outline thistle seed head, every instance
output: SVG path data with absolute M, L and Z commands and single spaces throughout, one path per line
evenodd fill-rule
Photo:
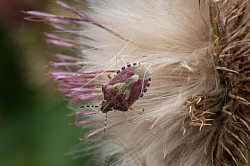
M 80 2 L 76 8 L 58 0 L 54 2 L 70 14 L 70 16 L 53 14 L 35 11 L 26 12 L 28 20 L 45 22 L 61 33 L 46 33 L 47 41 L 56 45 L 79 51 L 80 56 L 57 54 L 57 61 L 52 63 L 51 75 L 59 85 L 59 89 L 68 100 L 79 105 L 89 105 L 75 112 L 76 118 L 75 125 L 82 126 L 100 124 L 104 117 L 97 113 L 100 103 L 106 103 L 109 108 L 108 124 L 87 133 L 84 138 L 90 138 L 108 129 L 105 134 L 110 133 L 111 137 L 97 143 L 92 149 L 99 149 L 95 153 L 105 161 L 107 165 L 141 166 L 142 165 L 171 166 L 216 165 L 249 165 L 250 131 L 250 10 L 250 0 L 244 0 L 229 1 L 225 0 L 199 0 L 195 1 L 177 0 L 157 0 L 151 1 L 117 0 L 85 1 L 88 7 L 87 11 L 79 8 Z M 107 84 L 112 93 L 103 94 L 102 86 Z M 132 62 L 139 62 L 143 64 L 130 73 L 126 68 L 133 69 L 136 65 Z M 123 109 L 130 107 L 128 111 L 121 112 L 121 107 L 127 104 Z M 131 95 L 140 91 L 135 97 L 128 102 Z M 139 93 L 141 95 L 148 92 L 143 98 L 137 99 Z M 125 80 L 133 82 L 128 87 Z M 117 101 L 121 101 L 125 103 L 119 105 Z M 111 107 L 119 111 L 110 111 Z M 147 92 L 147 88 L 150 84 L 150 90 Z M 117 160 L 108 160 L 115 157 Z M 140 80 L 140 85 L 135 86 Z M 109 102 L 103 101 L 104 97 Z

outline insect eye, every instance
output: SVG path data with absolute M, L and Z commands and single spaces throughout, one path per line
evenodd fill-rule
M 144 89 L 144 92 L 147 92 L 147 89 Z
M 138 63 L 133 63 L 134 66 L 138 65 L 136 64 Z
M 148 88 L 150 85 L 150 83 L 147 83 Z
M 124 67 L 120 68 L 123 70 L 126 68 Z
M 127 64 L 127 67 L 131 67 L 131 64 Z
M 119 71 L 118 69 L 117 74 L 120 73 L 120 69 Z

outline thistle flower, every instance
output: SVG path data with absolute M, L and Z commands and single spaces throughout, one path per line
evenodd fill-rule
M 110 132 L 111 136 L 95 145 L 102 154 L 104 159 L 113 155 L 118 158 L 111 165 L 181 165 L 249 165 L 248 157 L 250 145 L 250 79 L 250 47 L 249 43 L 250 35 L 250 2 L 246 0 L 227 1 L 223 0 L 202 0 L 197 1 L 173 0 L 136 1 L 128 0 L 103 0 L 101 1 L 87 1 L 89 10 L 85 11 L 68 5 L 61 1 L 54 1 L 63 9 L 74 14 L 76 17 L 62 16 L 41 12 L 29 11 L 30 19 L 49 23 L 58 31 L 79 37 L 75 40 L 71 40 L 55 34 L 46 34 L 49 43 L 81 51 L 81 56 L 76 58 L 71 55 L 57 55 L 59 62 L 52 64 L 52 76 L 58 82 L 60 91 L 64 94 L 67 99 L 81 105 L 91 104 L 88 107 L 76 111 L 76 125 L 87 125 L 102 121 L 104 117 L 94 113 L 101 107 L 89 107 L 91 105 L 96 106 L 103 100 L 102 85 L 110 81 L 107 77 L 115 78 L 114 71 L 127 64 L 135 62 L 143 64 L 151 73 L 152 81 L 148 91 L 144 96 L 130 106 L 134 109 L 125 112 L 115 111 L 108 112 L 108 120 L 106 136 Z M 96 129 L 85 135 L 85 138 L 90 138 L 104 131 L 106 127 L 104 126 Z M 73 72 L 62 71 L 61 67 L 71 68 Z M 80 33 L 73 30 L 72 26 L 80 28 Z M 91 120 L 85 116 L 95 114 Z

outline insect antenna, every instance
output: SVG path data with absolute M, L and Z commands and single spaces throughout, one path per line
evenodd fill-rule
M 105 133 L 106 132 L 107 124 L 107 112 L 104 114 L 106 114 L 105 119 L 104 132 Z
M 107 127 L 107 118 L 108 120 L 107 112 L 106 111 L 105 115 L 106 113 L 105 118 L 103 130 L 105 134 Z M 81 108 L 96 108 L 100 106 L 100 104 L 98 105 L 85 105 L 79 107 Z M 94 112 L 90 113 L 85 114 L 87 115 L 91 115 L 98 114 L 98 112 Z M 109 104 L 107 106 L 111 103 L 109 101 Z
M 80 108 L 88 108 L 93 107 L 91 108 L 95 107 L 99 107 L 99 105 L 82 105 L 84 106 L 80 106 Z

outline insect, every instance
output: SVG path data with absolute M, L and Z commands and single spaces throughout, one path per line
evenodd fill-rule
M 105 134 L 107 123 L 107 114 L 108 112 L 113 110 L 122 111 L 128 111 L 128 109 L 132 109 L 131 107 L 139 98 L 143 96 L 143 93 L 147 92 L 147 87 L 150 86 L 151 76 L 148 70 L 142 65 L 135 63 L 133 65 L 129 64 L 128 63 L 127 68 L 122 66 L 121 70 L 118 70 L 116 75 L 107 83 L 102 86 L 102 91 L 104 99 L 101 104 L 100 110 L 102 113 L 106 113 L 105 122 L 105 126 L 92 131 L 85 135 L 84 139 L 86 139 L 98 134 L 99 133 L 103 131 L 104 131 Z M 87 120 L 83 122 L 87 124 L 90 122 Z M 84 107 L 90 107 L 89 105 L 87 106 L 81 106 Z M 90 106 L 93 107 L 99 107 L 97 106 Z M 92 114 L 97 114 L 95 113 L 89 113 Z
M 124 67 L 117 71 L 117 75 L 107 83 L 102 86 L 102 92 L 104 96 L 104 99 L 101 104 L 101 110 L 104 114 L 112 110 L 124 111 L 128 111 L 128 110 L 139 98 L 143 96 L 143 93 L 147 91 L 146 87 L 150 85 L 149 82 L 151 79 L 149 71 L 142 65 L 134 63 L 132 66 L 128 63 L 127 68 Z

